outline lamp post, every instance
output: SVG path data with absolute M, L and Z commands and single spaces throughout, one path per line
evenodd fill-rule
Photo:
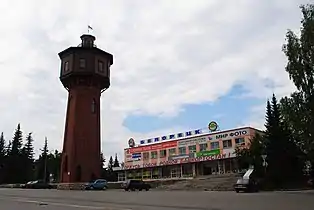
M 263 164 L 262 164 L 264 168 L 264 174 L 266 174 L 266 168 L 268 164 L 266 160 L 267 156 L 268 155 L 265 154 L 261 155 L 261 156 L 263 160 Z

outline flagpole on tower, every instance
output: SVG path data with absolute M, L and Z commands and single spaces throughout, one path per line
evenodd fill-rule
M 94 30 L 93 29 L 89 24 L 88 27 L 88 35 L 90 32 L 90 30 Z

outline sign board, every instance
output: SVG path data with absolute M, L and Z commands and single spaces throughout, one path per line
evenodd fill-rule
M 175 134 L 165 135 L 160 137 L 156 137 L 142 140 L 140 142 L 141 145 L 147 144 L 154 143 L 162 141 L 178 139 L 192 136 L 197 135 L 203 134 L 202 129 L 195 129 L 197 130 L 193 130 L 179 133 Z
M 197 144 L 207 143 L 207 137 L 205 136 L 201 137 L 197 137 L 188 139 L 180 140 L 178 141 L 178 145 L 179 147 L 182 146 L 196 145 Z
M 232 157 L 230 153 L 227 154 L 220 154 L 216 155 L 199 157 L 189 158 L 182 158 L 165 161 L 161 161 L 158 163 L 153 163 L 135 164 L 125 166 L 125 169 L 134 169 L 152 167 L 161 166 L 172 165 L 188 163 L 202 162 L 207 161 L 224 159 Z
M 196 157 L 203 157 L 216 155 L 220 154 L 220 149 L 214 149 L 216 150 L 212 150 L 199 152 L 196 153 Z
M 169 155 L 168 160 L 172 160 L 186 158 L 190 158 L 195 157 L 195 153 L 189 153 L 191 154 L 177 155 L 170 156 Z
M 224 132 L 214 134 L 210 134 L 209 137 L 209 139 L 213 140 L 217 140 L 222 139 L 222 140 L 226 139 L 242 137 L 248 135 L 250 135 L 250 132 L 248 128 L 247 129 L 243 129 L 235 130 Z
M 170 148 L 173 147 L 177 147 L 177 140 L 173 141 L 171 141 L 155 144 L 151 145 L 141 146 L 130 148 L 127 149 L 127 153 L 137 153 L 151 151 L 157 150 Z
M 208 125 L 208 127 L 209 131 L 213 132 L 217 130 L 218 129 L 218 125 L 215 121 L 211 121 Z

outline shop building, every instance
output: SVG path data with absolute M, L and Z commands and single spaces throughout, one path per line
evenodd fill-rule
M 124 149 L 124 167 L 119 169 L 118 176 L 119 182 L 128 179 L 155 179 L 178 178 L 186 178 L 199 176 L 232 173 L 238 172 L 237 161 L 236 162 L 235 148 L 239 146 L 247 146 L 252 138 L 257 132 L 262 133 L 258 130 L 250 127 L 245 127 L 234 129 L 203 134 L 198 130 L 172 135 L 140 141 L 139 145 L 135 147 L 135 141 L 132 139 L 129 140 L 129 148 Z

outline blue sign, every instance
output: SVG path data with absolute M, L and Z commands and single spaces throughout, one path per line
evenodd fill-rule
M 141 153 L 134 153 L 133 155 L 132 153 L 132 158 L 140 158 L 141 157 Z
M 145 144 L 154 143 L 167 140 L 178 139 L 176 138 L 190 137 L 190 136 L 202 134 L 202 129 L 198 129 L 196 130 L 190 131 L 178 133 L 176 134 L 172 134 L 159 137 L 151 138 L 150 139 L 140 140 L 140 144 Z

